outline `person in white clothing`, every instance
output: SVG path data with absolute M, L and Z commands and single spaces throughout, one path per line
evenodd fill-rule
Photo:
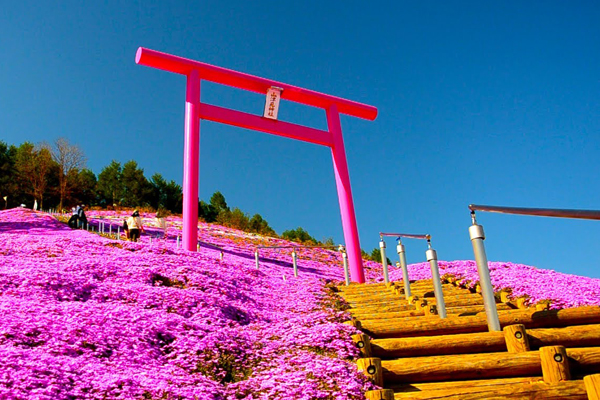
M 140 233 L 144 231 L 142 223 L 138 210 L 134 210 L 133 214 L 127 219 L 127 223 L 129 234 L 129 239 L 134 242 L 137 242 L 140 236 Z
M 167 238 L 166 222 L 164 216 L 164 212 L 161 211 L 163 210 L 159 210 L 156 214 L 156 223 L 157 227 L 161 229 L 163 232 L 163 237 Z

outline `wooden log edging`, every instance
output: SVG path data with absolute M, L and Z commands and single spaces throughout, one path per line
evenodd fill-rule
M 483 387 L 457 387 L 453 386 L 454 382 L 445 389 L 429 391 L 413 392 L 395 393 L 395 399 L 434 400 L 446 400 L 450 399 L 465 400 L 498 399 L 518 400 L 527 399 L 554 399 L 587 400 L 586 389 L 583 380 L 577 380 L 550 384 L 543 382 L 536 382 L 520 384 L 516 384 L 512 383 L 506 384 L 499 383 L 493 386 Z
M 395 357 L 413 357 L 423 355 L 443 355 L 467 353 L 480 353 L 509 351 L 506 342 L 506 330 L 502 332 L 488 332 L 418 337 L 371 339 L 372 354 L 383 359 Z M 531 349 L 538 349 L 543 346 L 563 345 L 568 348 L 600 346 L 600 325 L 583 325 L 560 328 L 541 328 L 525 330 L 528 343 Z
M 391 311 L 379 313 L 367 313 L 353 309 L 347 311 L 349 311 L 354 315 L 363 319 L 379 319 L 402 318 L 420 316 L 427 314 L 424 311 L 415 309 L 403 311 Z M 445 312 L 449 315 L 465 316 L 462 314 L 477 314 L 486 312 L 484 306 L 480 305 L 474 305 L 476 306 L 452 307 L 447 307 Z M 510 306 L 503 304 L 496 304 L 498 311 L 508 311 L 513 310 Z
M 385 382 L 401 382 L 408 383 L 476 379 L 484 377 L 489 378 L 500 378 L 542 375 L 542 363 L 539 350 L 519 353 L 485 353 L 403 358 L 395 360 L 382 360 L 383 378 Z M 569 358 L 572 373 L 591 373 L 600 372 L 600 348 L 575 348 L 566 350 L 564 359 Z
M 427 336 L 487 331 L 487 321 L 484 315 L 455 318 L 437 319 L 415 317 L 411 322 L 406 318 L 383 320 L 371 320 L 361 319 L 363 330 L 374 338 L 387 337 L 420 336 Z M 518 310 L 508 313 L 499 313 L 499 319 L 502 327 L 514 324 L 523 324 L 526 328 L 559 327 L 574 325 L 600 324 L 600 306 L 590 306 L 560 310 L 550 310 L 544 311 Z
M 394 400 L 394 391 L 390 389 L 383 389 L 379 390 L 367 391 L 365 394 L 366 399 L 371 400 Z
M 593 375 L 589 375 L 584 377 L 583 381 L 586 389 L 587 395 L 589 400 L 600 400 L 600 374 L 595 374 Z

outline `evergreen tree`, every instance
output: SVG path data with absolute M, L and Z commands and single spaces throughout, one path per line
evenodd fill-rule
M 174 213 L 181 213 L 182 209 L 182 188 L 172 180 L 168 182 L 163 178 L 161 174 L 157 173 L 152 176 L 150 183 L 152 190 L 152 194 L 150 198 L 150 203 L 152 207 L 156 209 L 163 208 Z
M 382 262 L 381 253 L 380 249 L 381 248 L 377 247 L 373 249 L 370 255 L 370 260 L 380 263 Z M 390 259 L 387 256 L 386 258 L 388 265 L 391 265 L 392 264 Z
M 214 209 L 216 211 L 217 215 L 223 212 L 229 212 L 230 210 L 228 206 L 224 196 L 221 192 L 217 191 L 211 196 L 210 200 L 210 204 Z
M 4 142 L 0 140 L 0 208 L 4 208 L 5 204 L 18 204 L 17 192 L 18 188 L 17 183 L 15 180 L 15 162 L 17 149 L 14 145 L 9 146 Z M 3 197 L 7 197 L 6 203 L 3 198 Z
M 96 175 L 89 169 L 84 169 L 80 171 L 73 172 L 70 181 L 75 182 L 71 192 L 71 196 L 66 199 L 71 204 L 83 204 L 94 205 L 98 203 L 97 193 L 96 189 L 97 183 Z
M 114 160 L 107 166 L 103 168 L 98 177 L 97 187 L 102 203 L 114 206 L 119 205 L 123 189 L 121 178 L 122 172 L 122 168 L 120 163 Z
M 299 227 L 294 230 L 287 230 L 282 233 L 282 238 L 287 240 L 310 244 L 316 244 L 319 242 L 300 226 Z
M 249 221 L 249 231 L 263 235 L 272 236 L 277 236 L 276 232 L 270 227 L 267 221 L 263 219 L 263 217 L 259 214 L 255 214 Z
M 121 175 L 121 182 L 123 186 L 123 193 L 122 197 L 124 206 L 133 207 L 144 206 L 149 205 L 149 200 L 151 196 L 152 189 L 150 184 L 144 175 L 143 169 L 139 168 L 137 162 L 133 160 L 131 160 L 124 164 Z

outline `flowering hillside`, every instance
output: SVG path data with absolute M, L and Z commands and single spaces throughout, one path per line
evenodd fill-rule
M 80 230 L 72 230 L 49 215 L 22 209 L 0 211 L 0 399 L 364 399 L 363 392 L 371 387 L 351 361 L 358 354 L 349 337 L 355 329 L 341 323 L 349 315 L 337 309 L 325 282 L 343 280 L 342 262 L 338 252 L 319 249 L 298 250 L 299 278 L 293 276 L 290 249 L 260 249 L 260 267 L 257 271 L 253 254 L 257 245 L 288 245 L 287 241 L 262 237 L 214 225 L 200 224 L 201 252 L 192 253 L 177 249 L 177 238 L 181 233 L 181 218 L 169 217 L 167 238 L 154 226 L 151 214 L 142 215 L 147 230 L 139 243 L 119 241 Z M 490 263 L 495 287 L 513 287 L 513 296 L 528 295 L 534 300 L 553 298 L 560 305 L 600 304 L 599 280 L 566 275 L 511 263 Z M 458 276 L 474 284 L 477 279 L 473 261 L 440 262 L 441 273 Z M 87 215 L 93 226 L 115 231 L 127 214 L 94 211 Z M 429 264 L 410 265 L 411 280 L 430 278 Z M 381 265 L 367 262 L 366 275 L 371 280 L 381 280 Z M 400 271 L 393 267 L 390 276 L 400 281 Z
M 219 261 L 218 252 L 207 248 L 196 254 L 177 250 L 174 237 L 166 241 L 144 237 L 140 244 L 107 239 L 96 234 L 71 229 L 48 215 L 22 209 L 0 211 L 0 399 L 260 399 L 275 398 L 298 399 L 362 399 L 369 385 L 350 360 L 358 353 L 349 339 L 355 329 L 340 323 L 344 313 L 333 310 L 322 277 L 340 276 L 340 265 L 329 252 L 317 252 L 321 261 L 299 260 L 300 277 L 293 279 L 289 262 L 267 263 L 256 271 L 253 252 L 243 250 L 251 244 L 242 242 L 235 231 L 203 226 L 202 239 L 218 240 L 225 249 L 224 260 Z M 265 251 L 264 257 L 276 256 Z

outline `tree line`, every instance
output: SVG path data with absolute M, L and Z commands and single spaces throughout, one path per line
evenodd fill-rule
M 182 187 L 172 180 L 168 182 L 161 174 L 156 173 L 148 180 L 143 171 L 133 159 L 122 164 L 114 160 L 104 167 L 98 175 L 86 167 L 86 158 L 84 152 L 76 145 L 70 143 L 64 138 L 59 138 L 52 144 L 44 142 L 36 144 L 25 142 L 17 146 L 0 141 L 0 197 L 5 198 L 4 208 L 11 208 L 24 204 L 31 208 L 35 200 L 40 208 L 53 208 L 64 211 L 81 204 L 108 209 L 125 208 L 140 208 L 167 214 L 181 214 L 183 194 Z M 249 215 L 236 207 L 230 209 L 223 194 L 217 191 L 211 197 L 208 203 L 200 200 L 198 206 L 199 218 L 206 222 L 213 222 L 229 227 L 273 237 L 280 237 L 260 214 Z M 283 231 L 281 237 L 288 240 L 309 244 L 334 245 L 332 238 L 319 241 L 302 228 Z

